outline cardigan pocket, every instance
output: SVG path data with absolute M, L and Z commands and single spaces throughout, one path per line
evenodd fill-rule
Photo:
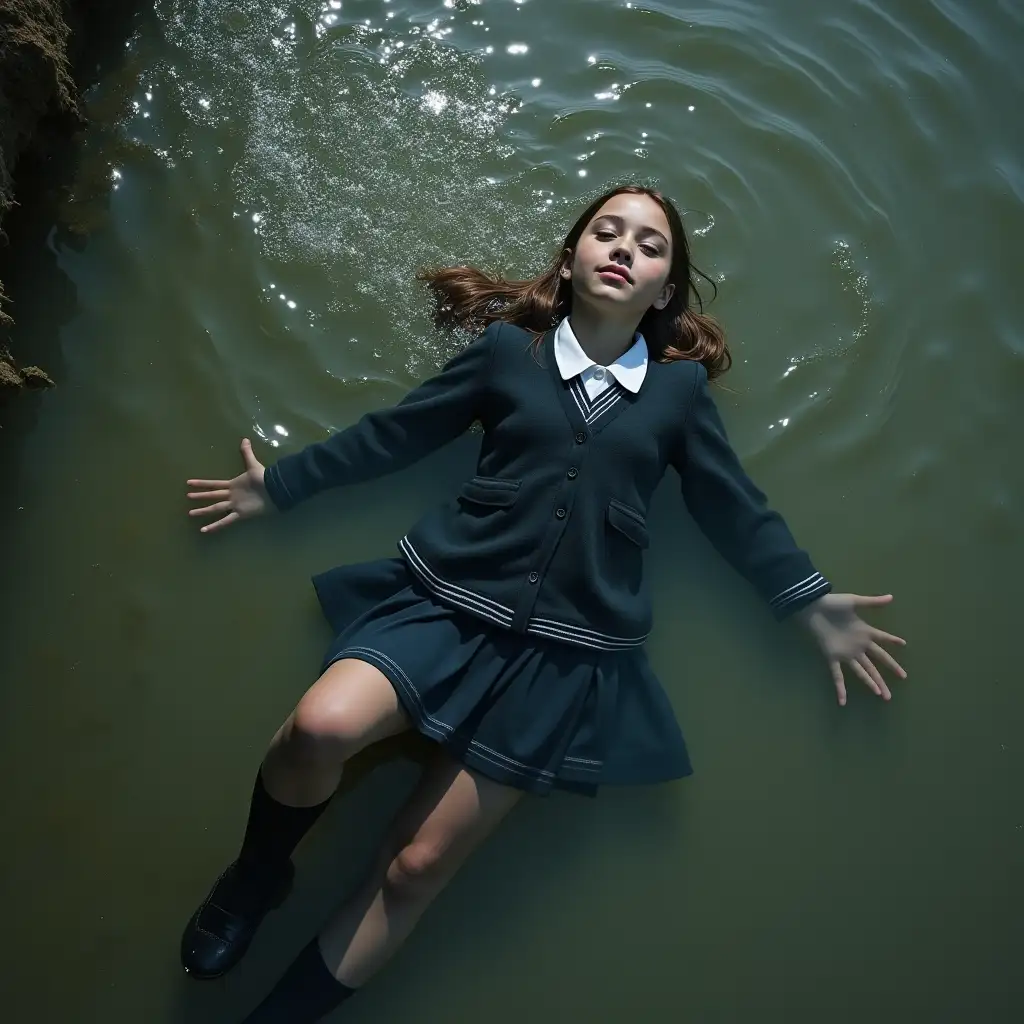
M 522 481 L 507 479 L 477 476 L 463 484 L 459 492 L 459 500 L 473 504 L 500 507 L 509 507 L 515 503 Z
M 615 499 L 611 499 L 608 506 L 607 513 L 608 522 L 614 528 L 639 547 L 644 550 L 649 546 L 650 540 L 644 517 L 639 512 L 627 505 Z

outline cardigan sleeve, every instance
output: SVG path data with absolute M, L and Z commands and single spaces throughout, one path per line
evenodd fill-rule
M 684 500 L 696 523 L 723 557 L 758 591 L 780 621 L 831 590 L 831 584 L 816 570 L 807 553 L 799 548 L 781 516 L 768 507 L 765 496 L 746 474 L 728 440 L 726 430 L 712 398 L 705 368 L 699 364 L 691 402 L 673 463 L 680 476 Z
M 495 323 L 451 360 L 438 373 L 409 392 L 397 405 L 365 414 L 357 423 L 292 455 L 285 456 L 266 469 L 264 481 L 269 496 L 276 507 L 283 511 L 327 488 L 366 481 L 406 467 L 461 435 L 481 416 L 483 396 L 500 325 Z

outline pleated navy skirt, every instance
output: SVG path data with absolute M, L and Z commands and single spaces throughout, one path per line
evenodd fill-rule
M 349 657 L 374 665 L 390 680 L 408 716 L 422 734 L 437 742 L 463 764 L 500 783 L 543 795 L 557 788 L 593 795 L 601 785 L 649 784 L 684 777 L 692 772 L 685 743 L 668 698 L 640 648 L 610 653 L 511 632 L 441 603 L 422 586 L 399 557 L 340 567 L 313 578 L 323 611 L 337 634 L 326 655 L 323 667 Z

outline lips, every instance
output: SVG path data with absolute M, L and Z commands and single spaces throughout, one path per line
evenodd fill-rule
M 597 273 L 600 275 L 613 275 L 626 283 L 632 283 L 632 280 L 627 270 L 621 266 L 611 265 L 606 265 L 598 269 Z

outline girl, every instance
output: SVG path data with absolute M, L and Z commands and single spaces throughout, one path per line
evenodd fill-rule
M 545 794 L 558 787 L 593 795 L 601 784 L 651 783 L 689 775 L 691 764 L 671 707 L 644 654 L 652 616 L 643 571 L 648 502 L 669 465 L 678 471 L 687 508 L 721 553 L 759 591 L 779 619 L 794 615 L 809 628 L 829 664 L 840 704 L 846 703 L 843 663 L 883 700 L 891 699 L 880 665 L 904 678 L 904 670 L 880 644 L 904 642 L 861 621 L 856 610 L 892 599 L 835 594 L 743 471 L 728 442 L 708 387 L 731 363 L 723 333 L 701 308 L 685 232 L 675 206 L 656 191 L 632 186 L 613 189 L 582 213 L 547 270 L 531 280 L 510 283 L 464 267 L 425 273 L 439 324 L 484 332 L 396 407 L 367 414 L 356 425 L 265 468 L 243 440 L 244 472 L 230 480 L 190 480 L 193 516 L 217 517 L 203 533 L 276 509 L 283 511 L 324 489 L 366 480 L 411 464 L 480 422 L 484 430 L 476 475 L 462 485 L 456 499 L 427 513 L 398 544 L 401 557 L 331 570 L 313 580 L 325 613 L 337 632 L 320 676 L 279 729 L 259 769 L 241 850 L 192 917 L 181 941 L 182 964 L 195 977 L 217 977 L 239 962 L 266 913 L 284 898 L 292 880 L 292 850 L 325 809 L 349 757 L 380 739 L 413 727 L 438 743 L 437 758 L 397 816 L 364 883 L 290 968 L 245 1024 L 313 1023 L 350 996 L 387 962 L 446 883 L 526 792 Z

